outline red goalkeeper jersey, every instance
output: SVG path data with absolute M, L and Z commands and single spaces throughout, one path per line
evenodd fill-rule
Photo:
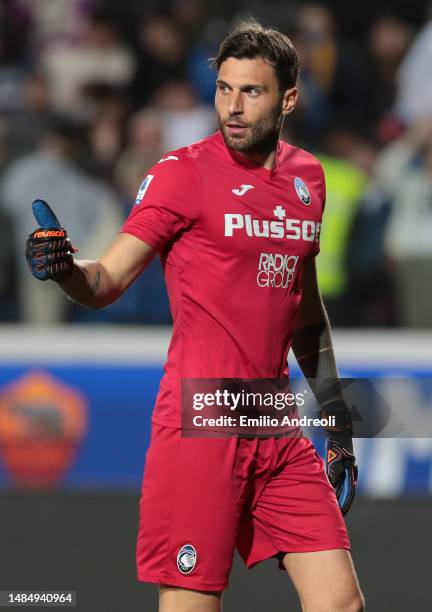
M 135 205 L 121 231 L 135 236 L 159 251 L 163 265 L 174 324 L 172 338 L 153 417 L 157 424 L 180 426 L 181 378 L 281 378 L 288 375 L 287 357 L 296 323 L 302 291 L 302 273 L 305 262 L 319 252 L 319 239 L 325 196 L 324 175 L 319 162 L 309 153 L 279 140 L 274 168 L 270 170 L 257 166 L 226 146 L 221 133 L 217 132 L 204 140 L 169 153 L 152 168 L 142 183 Z

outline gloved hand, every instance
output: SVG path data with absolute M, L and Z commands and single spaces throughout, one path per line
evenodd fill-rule
M 72 246 L 65 229 L 61 227 L 57 218 L 47 203 L 42 200 L 35 200 L 32 205 L 34 215 L 40 227 L 28 236 L 25 253 L 29 268 L 34 277 L 40 280 L 47 280 L 62 281 L 70 275 L 74 267 L 73 254 L 77 250 Z
M 356 465 L 353 450 L 352 438 L 353 434 L 352 425 L 349 409 L 342 401 L 338 401 L 321 410 L 321 415 L 330 416 L 335 416 L 336 423 L 335 427 L 326 429 L 327 436 L 326 447 L 326 471 L 328 478 L 334 489 L 341 512 L 344 516 L 348 512 L 354 499 L 358 475 L 358 469 Z
M 329 437 L 326 444 L 326 471 L 330 482 L 334 488 L 339 506 L 343 515 L 349 511 L 355 495 L 358 473 L 358 469 L 355 463 L 355 458 L 352 447 L 352 440 L 348 438 L 343 440 L 339 440 Z

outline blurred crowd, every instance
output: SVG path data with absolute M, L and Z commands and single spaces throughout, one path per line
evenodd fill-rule
M 84 259 L 99 256 L 115 236 L 135 199 L 135 195 L 147 171 L 164 153 L 204 137 L 216 129 L 213 105 L 215 75 L 207 63 L 225 34 L 246 16 L 236 3 L 227 11 L 198 0 L 142 3 L 142 8 L 121 19 L 108 0 L 1 0 L 0 13 L 0 321 L 57 322 L 169 323 L 170 316 L 160 263 L 156 261 L 114 306 L 100 311 L 89 311 L 68 302 L 52 283 L 36 283 L 27 271 L 23 252 L 26 235 L 35 228 L 30 203 L 39 196 L 51 203 Z M 265 24 L 277 27 L 291 36 L 301 58 L 300 103 L 284 129 L 283 138 L 318 155 L 327 177 L 327 202 L 318 268 L 321 288 L 333 325 L 432 327 L 432 5 L 418 28 L 392 11 L 377 13 L 362 36 L 347 38 L 337 18 L 325 4 L 305 2 L 255 3 L 253 14 Z

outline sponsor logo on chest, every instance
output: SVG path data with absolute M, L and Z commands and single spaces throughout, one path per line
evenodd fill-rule
M 293 279 L 298 263 L 299 257 L 295 255 L 272 253 L 268 253 L 262 252 L 259 257 L 257 277 L 257 283 L 259 287 L 287 288 L 289 284 Z
M 318 242 L 320 237 L 321 223 L 313 220 L 306 220 L 291 218 L 286 218 L 286 211 L 281 205 L 277 205 L 273 211 L 273 214 L 277 219 L 254 219 L 251 214 L 233 213 L 225 213 L 224 218 L 224 235 L 227 237 L 232 237 L 240 232 L 245 234 L 249 237 L 282 239 L 297 240 L 303 240 L 309 242 Z

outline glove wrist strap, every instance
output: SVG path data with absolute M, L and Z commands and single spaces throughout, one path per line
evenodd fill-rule
M 320 418 L 330 420 L 333 424 L 325 427 L 324 428 L 329 438 L 340 441 L 347 439 L 351 439 L 353 435 L 353 429 L 350 411 L 348 407 L 343 400 L 336 400 L 323 405 L 320 410 Z

